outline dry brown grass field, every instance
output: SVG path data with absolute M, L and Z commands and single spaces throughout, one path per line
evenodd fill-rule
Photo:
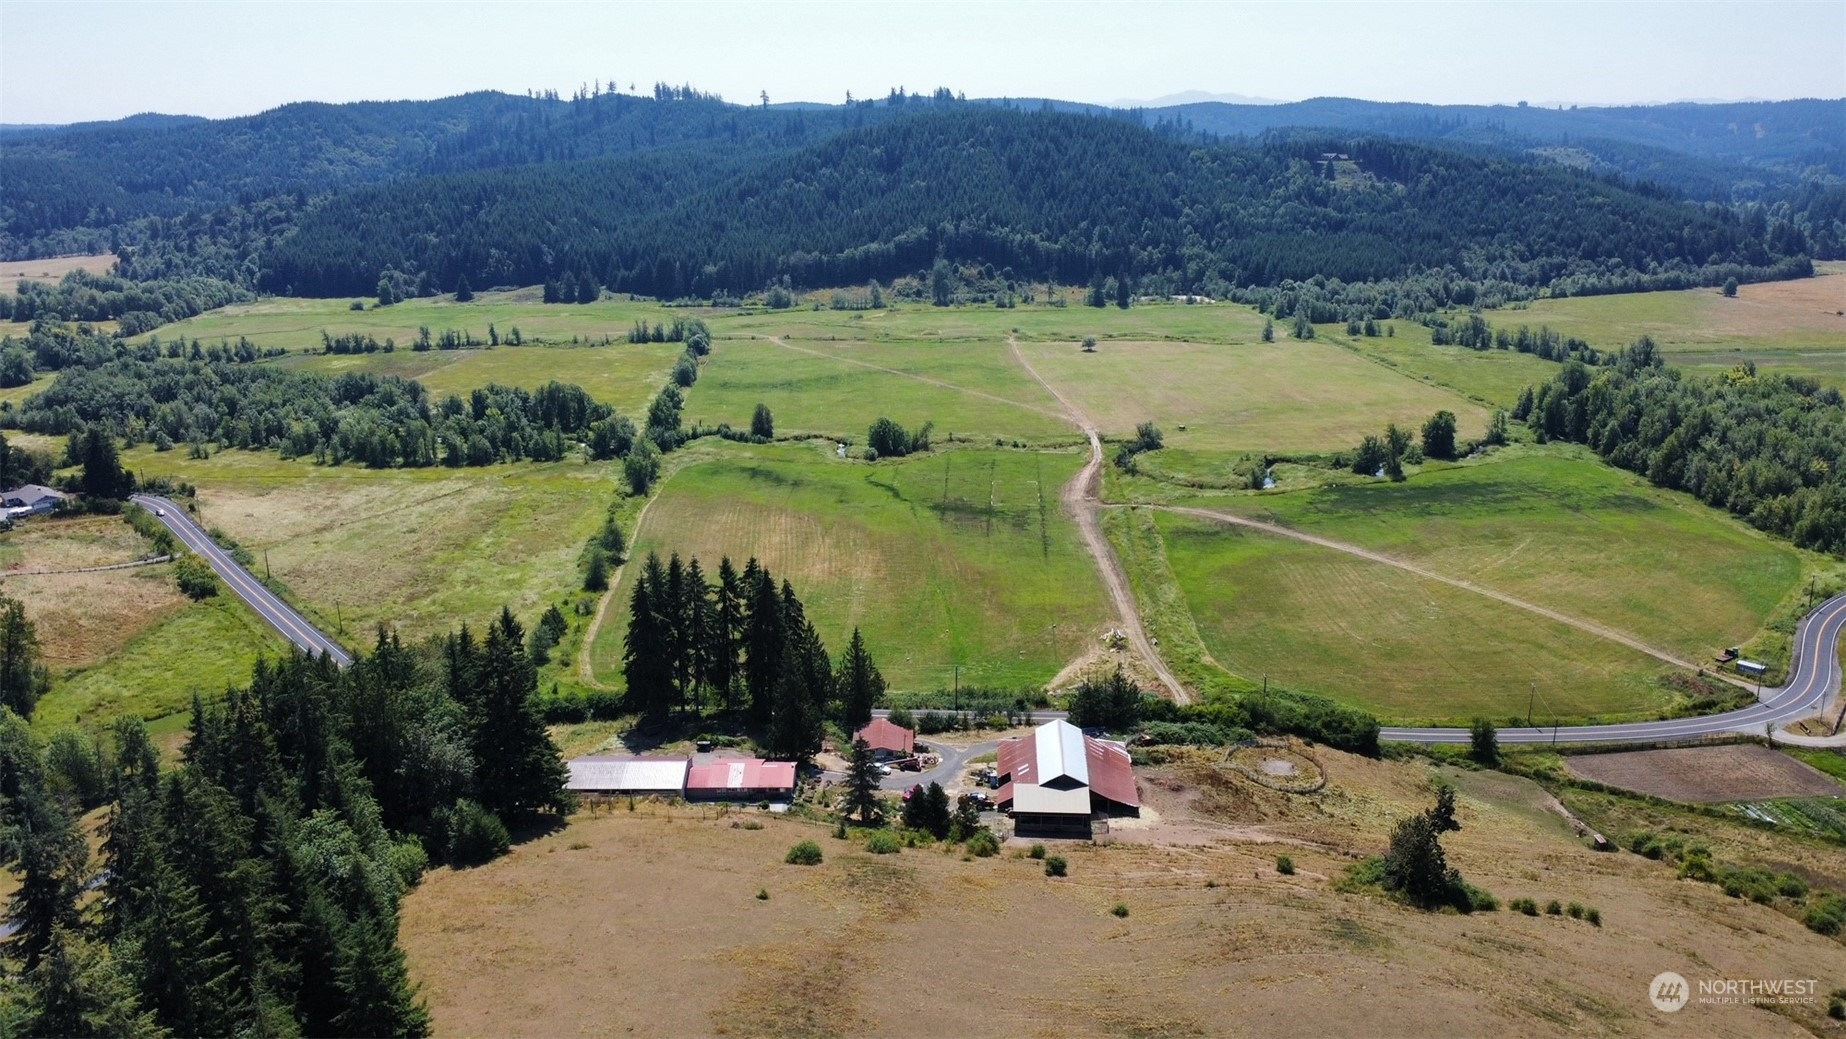
M 86 666 L 108 658 L 135 637 L 184 607 L 186 601 L 173 582 L 170 567 L 164 565 L 84 574 L 26 575 L 19 571 L 80 568 L 132 561 L 147 553 L 147 543 L 118 517 L 99 516 L 68 519 L 33 518 L 0 536 L 0 592 L 22 601 L 37 627 L 47 665 L 55 671 Z
M 432 872 L 405 903 L 402 940 L 439 1034 L 467 1036 L 578 1035 L 876 1036 L 1595 1035 L 1787 1035 L 1825 1027 L 1824 1004 L 1768 1010 L 1694 1005 L 1672 1016 L 1651 1009 L 1646 983 L 1663 969 L 1699 977 L 1821 977 L 1821 992 L 1837 984 L 1842 947 L 1782 914 L 1676 878 L 1671 867 L 1630 854 L 1588 851 L 1534 783 L 1494 773 L 1454 773 L 1463 830 L 1445 838 L 1451 864 L 1502 898 L 1576 901 L 1602 909 L 1603 926 L 1552 916 L 1424 914 L 1375 896 L 1337 893 L 1331 885 L 1357 857 L 1382 851 L 1393 823 L 1431 800 L 1428 765 L 1366 760 L 1314 749 L 1330 783 L 1316 795 L 1278 794 L 1195 755 L 1141 773 L 1148 818 L 1104 844 L 1061 844 L 1071 876 L 1054 880 L 1015 846 L 996 858 L 967 860 L 937 848 L 876 857 L 815 824 L 753 811 L 648 804 L 581 813 L 565 828 L 480 869 Z M 1846 883 L 1846 857 L 1835 847 L 1778 841 L 1778 851 L 1812 876 Z M 819 841 L 827 861 L 811 869 L 782 864 L 787 847 L 805 837 Z M 1297 873 L 1279 875 L 1276 855 L 1290 855 Z
M 56 281 L 74 270 L 82 270 L 97 274 L 106 274 L 112 269 L 118 258 L 112 253 L 90 256 L 67 256 L 26 260 L 0 261 L 0 283 L 9 283 L 18 279 Z

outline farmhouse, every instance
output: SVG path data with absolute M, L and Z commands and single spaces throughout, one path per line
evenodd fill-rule
M 68 495 L 40 485 L 28 484 L 15 489 L 0 492 L 0 505 L 4 506 L 8 515 L 13 518 L 52 513 L 62 502 L 68 500 Z
M 568 761 L 567 788 L 574 793 L 631 795 L 684 796 L 689 761 L 682 757 L 641 757 L 606 755 L 591 755 Z
M 685 795 L 688 800 L 754 800 L 787 801 L 793 799 L 796 783 L 796 765 L 792 762 L 776 762 L 753 759 L 719 759 L 691 765 L 686 774 Z
M 1010 808 L 1017 837 L 1059 837 L 1085 839 L 1092 836 L 1092 819 L 1099 815 L 1139 815 L 1139 798 L 1125 745 L 1090 737 L 1066 721 L 1057 720 L 1038 727 L 1032 735 L 1000 742 L 996 762 L 1001 784 L 996 802 L 1004 810 Z
M 876 718 L 854 734 L 853 740 L 865 742 L 876 758 L 882 760 L 892 758 L 910 757 L 914 754 L 915 740 L 914 731 L 895 724 L 884 718 Z

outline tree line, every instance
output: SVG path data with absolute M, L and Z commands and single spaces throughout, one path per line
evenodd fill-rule
M 1690 377 L 1664 364 L 1653 340 L 1643 337 L 1620 354 L 1613 365 L 1594 370 L 1577 359 L 1568 360 L 1551 381 L 1522 393 L 1512 416 L 1525 420 L 1538 437 L 1586 444 L 1607 462 L 1642 475 L 1657 486 L 1684 491 L 1802 547 L 1835 553 L 1846 553 L 1846 474 L 1839 461 L 1846 457 L 1846 408 L 1841 393 L 1804 376 L 1757 372 L 1749 361 L 1715 378 Z
M 124 438 L 130 446 L 150 442 L 163 451 L 179 443 L 280 451 L 284 457 L 313 457 L 317 462 L 336 465 L 351 461 L 371 467 L 478 466 L 517 460 L 554 461 L 581 442 L 598 457 L 619 457 L 633 440 L 632 423 L 591 398 L 580 386 L 553 381 L 534 390 L 493 385 L 434 401 L 418 381 L 360 372 L 333 375 L 240 362 L 241 355 L 215 361 L 199 356 L 162 356 L 157 342 L 131 347 L 94 334 L 82 338 L 58 381 L 17 407 L 0 408 L 0 424 L 57 436 L 93 427 Z M 679 434 L 677 407 L 657 414 L 659 439 L 670 441 Z
M 343 672 L 322 656 L 259 662 L 249 683 L 216 702 L 194 701 L 189 739 L 177 765 L 167 770 L 139 718 L 118 718 L 105 741 L 67 731 L 40 750 L 19 714 L 0 709 L 0 854 L 21 879 L 7 910 L 18 929 L 6 943 L 19 982 L 0 997 L 0 1017 L 10 1033 L 75 1036 L 270 1035 L 428 1035 L 429 1017 L 410 982 L 398 936 L 399 903 L 431 861 L 476 862 L 505 849 L 509 834 L 568 812 L 563 766 L 532 703 L 537 681 L 519 624 L 504 610 L 479 641 L 467 630 L 411 648 L 382 630 L 371 654 Z M 93 861 L 77 813 L 104 807 L 100 861 Z
M 721 559 L 715 580 L 708 577 L 696 557 L 685 563 L 675 552 L 665 564 L 650 552 L 629 594 L 630 618 L 625 640 L 624 673 L 628 709 L 655 723 L 674 713 L 696 714 L 707 710 L 739 716 L 762 737 L 759 741 L 769 757 L 804 761 L 820 749 L 824 724 L 831 719 L 849 733 L 866 724 L 887 687 L 857 628 L 836 667 L 789 581 L 779 582 L 753 556 L 739 572 L 728 557 Z

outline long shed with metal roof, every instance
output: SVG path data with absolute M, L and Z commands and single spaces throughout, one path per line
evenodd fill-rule
M 1011 810 L 1016 836 L 1089 839 L 1092 835 L 1095 816 L 1138 815 L 1140 802 L 1125 745 L 1092 737 L 1065 721 L 1055 720 L 1039 727 L 1029 736 L 1002 741 L 998 746 L 996 767 L 1002 781 L 996 800 L 1001 808 Z

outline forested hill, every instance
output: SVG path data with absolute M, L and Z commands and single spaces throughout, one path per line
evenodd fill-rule
M 60 127 L 9 127 L 0 132 L 0 255 L 25 255 L 88 247 L 101 248 L 138 237 L 130 222 L 284 195 L 311 198 L 329 191 L 423 175 L 641 153 L 656 148 L 710 141 L 737 155 L 813 145 L 833 135 L 927 109 L 965 104 L 946 89 L 831 105 L 736 105 L 687 87 L 656 86 L 650 96 L 604 91 L 600 84 L 570 98 L 479 92 L 439 100 L 287 105 L 255 116 L 216 120 L 154 115 Z M 1668 185 L 1696 200 L 1779 199 L 1804 179 L 1846 176 L 1846 100 L 1560 110 L 1495 106 L 1438 106 L 1327 99 L 1269 106 L 1210 103 L 1119 113 L 1055 101 L 994 99 L 966 104 L 1035 110 L 1048 106 L 1127 118 L 1177 135 L 1255 137 L 1280 129 L 1310 127 L 1446 145 L 1473 145 Z
M 311 296 L 370 293 L 384 269 L 427 273 L 445 289 L 465 275 L 473 285 L 528 284 L 580 271 L 617 290 L 671 297 L 756 290 L 785 276 L 796 286 L 842 285 L 915 274 L 941 258 L 1066 283 L 1128 277 L 1147 291 L 1200 290 L 1210 293 L 1319 275 L 1350 281 L 1392 278 L 1421 269 L 1451 267 L 1463 278 L 1586 291 L 1633 274 L 1697 284 L 1731 267 L 1759 268 L 1811 252 L 1804 230 L 1632 188 L 1554 165 L 1470 156 L 1396 141 L 1296 135 L 1259 144 L 1209 145 L 1186 142 L 1123 119 L 954 105 L 840 134 L 810 147 L 721 162 L 690 153 L 431 177 L 344 193 L 315 206 L 262 257 L 262 287 Z
M 147 117 L 58 128 L 19 128 L 0 136 L 0 234 L 13 246 L 59 231 L 108 228 L 134 218 L 171 215 L 282 194 L 313 196 L 338 189 L 436 173 L 627 154 L 703 141 L 720 142 L 734 152 L 756 152 L 798 145 L 907 110 L 904 106 L 864 106 L 816 111 L 789 111 L 732 105 L 689 89 L 660 86 L 652 97 L 605 93 L 565 100 L 482 92 L 438 100 L 341 104 L 296 103 L 249 117 L 212 121 Z

